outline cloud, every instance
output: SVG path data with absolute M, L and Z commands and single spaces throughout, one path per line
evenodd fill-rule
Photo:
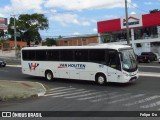
M 114 15 L 105 15 L 104 17 L 107 19 L 114 19 L 119 17 L 115 15 Z
M 79 32 L 75 32 L 71 35 L 76 35 L 77 36 L 81 34 Z
M 91 19 L 92 24 L 93 23 L 97 23 L 97 20 L 95 19 Z
M 87 21 L 83 22 L 82 21 L 82 26 L 90 26 L 90 23 Z
M 44 3 L 44 0 L 11 0 L 11 4 L 10 5 L 6 5 L 6 6 L 0 8 L 1 9 L 3 9 L 3 13 L 17 13 L 15 14 L 20 13 L 21 13 L 31 10 L 35 10 L 37 13 L 37 11 L 41 11 L 42 8 L 41 7 L 42 3 Z
M 109 8 L 125 7 L 124 6 L 124 0 L 49 0 L 45 3 L 45 7 L 51 7 L 56 8 L 54 7 L 59 8 L 66 10 L 76 10 L 91 9 Z M 128 2 L 131 2 L 131 0 L 128 0 Z
M 0 13 L 0 17 L 5 17 L 5 15 Z
M 82 20 L 80 20 L 79 16 L 76 14 L 56 14 L 56 15 L 49 18 L 50 20 L 59 22 L 62 26 L 69 26 L 67 25 L 72 24 L 84 26 L 90 26 L 90 22 Z
M 129 13 L 132 14 L 136 14 L 136 12 L 132 11 L 134 12 Z
M 96 27 L 95 29 L 94 27 L 93 32 L 97 32 L 98 31 Z
M 61 23 L 61 25 L 66 26 L 71 23 L 74 24 L 75 24 L 79 25 L 80 23 L 78 20 L 78 15 L 76 14 L 57 14 L 57 15 L 50 17 L 50 20 L 56 21 Z
M 151 2 L 144 2 L 145 5 L 151 5 L 153 3 Z

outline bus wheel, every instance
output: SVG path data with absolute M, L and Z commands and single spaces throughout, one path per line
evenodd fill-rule
M 97 74 L 96 77 L 96 82 L 100 85 L 104 85 L 106 82 L 106 78 L 104 74 Z
M 52 80 L 53 78 L 53 73 L 50 71 L 46 71 L 45 74 L 45 78 L 48 80 Z

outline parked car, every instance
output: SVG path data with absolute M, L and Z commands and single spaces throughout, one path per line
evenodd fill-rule
M 5 60 L 1 59 L 0 60 L 0 66 L 5 67 L 6 65 L 6 64 Z
M 140 56 L 137 57 L 138 62 L 147 62 L 148 63 L 152 61 L 156 61 L 157 60 L 157 56 L 152 52 L 142 52 Z

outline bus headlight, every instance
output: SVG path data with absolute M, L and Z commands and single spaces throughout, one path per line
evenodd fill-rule
M 130 75 L 128 73 L 124 72 L 123 73 L 124 75 L 128 77 Z

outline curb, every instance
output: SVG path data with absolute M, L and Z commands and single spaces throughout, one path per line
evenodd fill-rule
M 7 65 L 5 66 L 12 67 L 23 67 L 20 65 Z
M 42 84 L 38 82 L 19 81 L 15 81 L 5 80 L 0 80 L 0 101 L 1 101 L 18 100 L 30 98 L 44 96 L 44 95 L 46 92 L 47 91 L 43 84 Z
M 38 97 L 43 96 L 44 96 L 47 90 L 46 89 L 42 83 L 36 82 L 36 83 L 41 85 L 45 92 L 41 92 L 37 93 Z

